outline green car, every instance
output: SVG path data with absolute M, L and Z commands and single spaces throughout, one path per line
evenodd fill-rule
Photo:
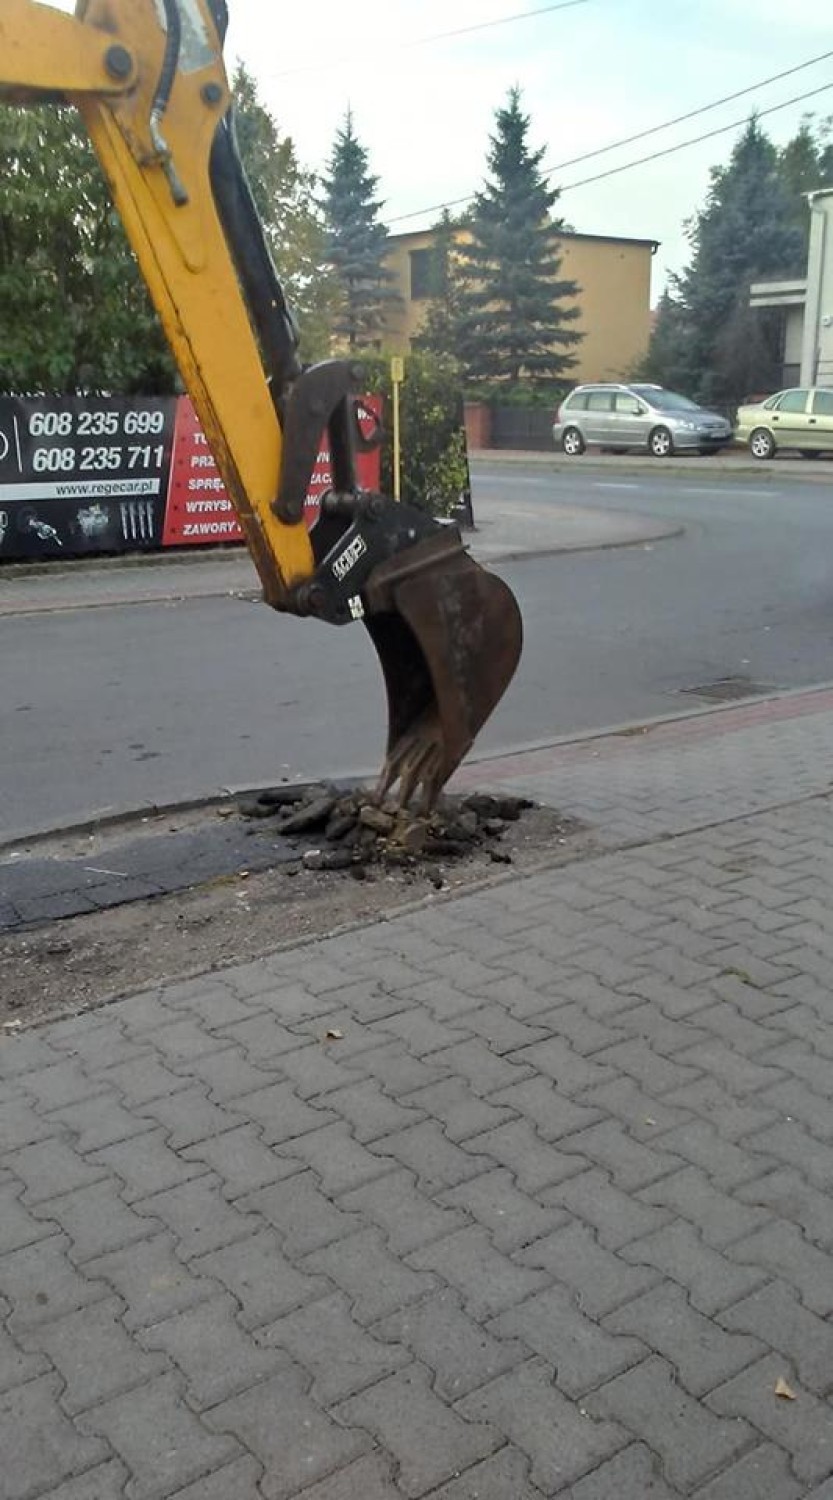
M 735 437 L 737 441 L 747 444 L 753 457 L 762 460 L 772 459 L 778 450 L 796 450 L 805 458 L 816 458 L 833 449 L 833 388 L 792 388 L 777 393 L 758 403 L 743 406 L 738 410 Z

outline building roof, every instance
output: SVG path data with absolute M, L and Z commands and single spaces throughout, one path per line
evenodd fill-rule
M 650 246 L 653 254 L 662 242 L 655 239 L 615 235 L 607 235 L 583 233 L 570 230 L 562 230 L 559 237 L 565 240 L 603 242 Z M 388 244 L 405 243 L 409 240 L 421 239 L 435 232 L 437 225 L 430 225 L 422 229 L 388 234 Z

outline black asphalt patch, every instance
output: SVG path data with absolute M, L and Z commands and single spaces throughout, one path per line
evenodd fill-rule
M 106 853 L 50 856 L 41 852 L 5 855 L 0 861 L 0 933 L 20 932 L 55 921 L 182 891 L 245 871 L 260 872 L 298 860 L 298 848 L 261 825 L 246 824 L 236 816 L 207 822 L 200 828 L 108 840 Z

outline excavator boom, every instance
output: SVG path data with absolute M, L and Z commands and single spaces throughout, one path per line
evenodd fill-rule
M 303 370 L 297 354 L 297 334 L 237 152 L 231 96 L 222 56 L 227 18 L 225 0 L 80 0 L 74 18 L 34 0 L 0 0 L 0 98 L 15 104 L 70 103 L 80 112 L 182 376 L 211 446 L 263 586 L 265 600 L 275 609 L 341 624 L 363 619 L 382 661 L 390 709 L 388 752 L 379 790 L 398 786 L 402 803 L 418 796 L 430 807 L 514 675 L 521 648 L 521 617 L 510 590 L 468 557 L 456 528 L 435 523 L 422 509 L 358 492 L 353 459 L 362 437 L 353 394 L 357 376 L 348 361 L 334 360 Z M 324 429 L 333 456 L 334 486 L 311 533 L 303 522 L 304 501 Z

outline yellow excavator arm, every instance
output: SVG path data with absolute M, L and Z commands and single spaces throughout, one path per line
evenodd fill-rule
M 183 379 L 208 438 L 271 606 L 340 624 L 363 619 L 382 660 L 391 714 L 382 792 L 398 782 L 402 802 L 419 792 L 430 806 L 508 685 L 521 653 L 521 626 L 516 602 L 504 583 L 472 562 L 455 528 L 437 525 L 423 510 L 357 491 L 353 455 L 363 440 L 352 393 L 356 375 L 347 361 L 333 360 L 302 370 L 295 329 L 237 153 L 231 96 L 222 56 L 227 19 L 226 0 L 80 0 L 74 18 L 34 0 L 0 0 L 0 99 L 16 104 L 71 103 L 83 119 Z M 328 429 L 335 483 L 311 534 L 303 522 L 304 501 L 323 430 Z

